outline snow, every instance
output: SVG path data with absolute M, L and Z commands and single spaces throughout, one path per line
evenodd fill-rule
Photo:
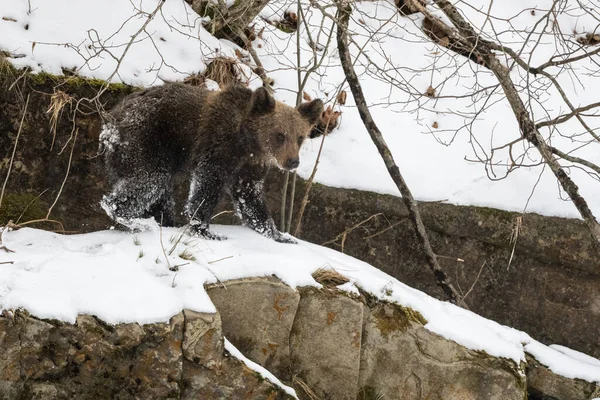
M 247 228 L 215 225 L 211 228 L 229 238 L 224 241 L 208 241 L 183 234 L 181 229 L 167 228 L 133 234 L 112 230 L 69 236 L 28 228 L 2 233 L 3 244 L 15 253 L 0 252 L 0 309 L 25 309 L 38 318 L 51 318 L 74 323 L 78 314 L 92 314 L 111 324 L 134 322 L 142 323 L 165 322 L 184 308 L 200 312 L 214 312 L 215 308 L 204 289 L 205 285 L 244 277 L 276 276 L 292 288 L 307 286 L 322 287 L 311 276 L 319 268 L 332 268 L 350 280 L 340 288 L 356 295 L 358 286 L 380 299 L 397 303 L 420 312 L 428 322 L 424 328 L 469 348 L 512 360 L 518 364 L 525 361 L 525 352 L 531 353 L 542 363 L 561 375 L 600 382 L 600 361 L 562 347 L 551 348 L 541 344 L 523 332 L 504 326 L 446 302 L 442 302 L 404 284 L 370 265 L 331 249 L 301 241 L 296 245 L 276 243 Z
M 600 361 L 586 355 L 583 360 L 580 353 L 574 356 L 574 351 L 570 349 L 564 352 L 558 351 L 550 347 L 545 346 L 538 342 L 534 341 L 525 346 L 526 352 L 532 355 L 541 363 L 546 366 L 554 372 L 565 377 L 573 379 L 577 378 L 589 381 L 594 381 L 599 382 L 598 377 L 600 373 Z M 591 362 L 585 361 L 591 359 Z
M 289 395 L 296 399 L 298 398 L 294 389 L 284 384 L 270 372 L 266 369 L 258 364 L 250 360 L 243 355 L 230 341 L 225 338 L 224 341 L 224 346 L 227 351 L 234 357 L 238 359 L 244 363 L 247 367 L 257 372 L 264 378 L 270 381 L 285 391 Z
M 310 275 L 320 267 L 334 268 L 351 280 L 340 289 L 356 294 L 357 285 L 381 299 L 393 301 L 421 312 L 428 322 L 426 328 L 467 347 L 520 362 L 528 351 L 559 375 L 600 382 L 600 361 L 560 346 L 546 347 L 522 332 L 490 321 L 447 303 L 440 302 L 351 257 L 301 241 L 296 245 L 278 244 L 244 228 L 217 226 L 216 231 L 230 238 L 224 242 L 210 242 L 181 236 L 176 229 L 153 230 L 134 236 L 113 230 L 69 237 L 31 229 L 3 233 L 4 244 L 16 253 L 0 253 L 0 262 L 13 260 L 15 264 L 0 264 L 0 309 L 25 308 L 35 316 L 73 322 L 78 314 L 93 314 L 110 323 L 165 321 L 184 308 L 205 312 L 216 311 L 202 285 L 242 277 L 275 275 L 292 287 L 320 286 Z M 519 136 L 517 123 L 494 77 L 486 69 L 458 57 L 428 41 L 420 30 L 421 16 L 401 17 L 389 0 L 358 3 L 350 27 L 354 41 L 365 49 L 356 65 L 372 113 L 417 200 L 437 201 L 579 218 L 571 201 L 566 201 L 550 171 L 539 164 L 538 153 L 516 145 L 513 154 L 533 166 L 516 169 L 505 178 L 508 149 L 495 151 L 493 167 L 475 161 Z M 205 69 L 210 59 L 219 55 L 235 57 L 236 45 L 210 36 L 185 1 L 59 0 L 0 0 L 0 49 L 14 55 L 9 59 L 15 66 L 62 75 L 63 69 L 75 70 L 79 75 L 144 86 L 179 80 Z M 315 181 L 333 186 L 399 195 L 367 134 L 349 94 L 346 105 L 336 107 L 343 112 L 340 128 L 326 138 Z M 500 32 L 503 42 L 518 50 L 534 66 L 565 50 L 553 32 L 540 34 L 544 24 L 534 25 L 546 10 L 534 0 L 474 0 L 459 6 L 466 17 L 483 32 Z M 275 79 L 276 98 L 293 105 L 296 80 L 296 34 L 286 34 L 257 17 L 256 30 L 265 29 L 262 37 L 253 42 L 269 76 Z M 553 119 L 568 110 L 559 93 L 540 77 L 527 77 L 516 67 L 511 75 L 520 85 L 528 82 L 532 92 L 523 98 L 538 120 Z M 598 100 L 594 60 L 582 60 L 557 78 L 576 108 Z M 319 70 L 309 78 L 305 91 L 332 104 L 339 87 L 347 89 L 334 44 L 325 53 Z M 566 135 L 583 133 L 581 125 L 573 118 L 554 131 L 542 132 L 554 146 L 600 164 L 599 143 L 589 143 L 582 135 L 572 139 Z M 561 13 L 556 30 L 567 36 L 597 30 L 598 21 L 584 12 L 584 2 L 593 14 L 598 0 L 584 0 Z M 600 212 L 597 178 L 578 168 L 566 169 L 597 216 Z M 325 46 L 331 23 L 313 8 L 307 15 L 313 40 Z M 299 175 L 305 178 L 311 174 L 321 142 L 320 138 L 303 145 Z M 295 10 L 295 0 L 272 0 L 261 16 L 271 20 L 280 19 L 286 9 Z M 307 31 L 302 27 L 300 38 L 302 66 L 312 63 Z M 385 73 L 397 86 L 382 81 L 383 72 L 365 66 L 367 57 L 385 67 Z M 251 88 L 261 84 L 257 76 L 244 67 Z M 422 95 L 431 83 L 439 97 L 432 99 Z M 591 115 L 583 119 L 597 131 L 598 122 Z M 168 266 L 179 266 L 179 272 L 170 271 Z M 484 16 L 491 4 L 491 19 Z M 197 259 L 187 260 L 186 250 Z
M 519 137 L 518 125 L 502 92 L 493 86 L 498 83 L 490 72 L 462 57 L 453 57 L 444 49 L 426 40 L 420 29 L 422 16 L 399 16 L 391 0 L 358 3 L 350 25 L 353 40 L 365 49 L 356 65 L 372 113 L 416 198 L 422 201 L 444 201 L 455 204 L 487 206 L 510 210 L 580 218 L 576 209 L 561 191 L 552 173 L 541 165 L 536 151 L 515 145 L 512 154 L 532 166 L 515 169 L 505 179 L 509 157 L 507 148 L 495 151 L 492 165 L 473 161 L 490 154 L 490 148 L 501 146 Z M 62 68 L 75 69 L 80 75 L 144 86 L 179 80 L 204 69 L 211 58 L 220 55 L 235 57 L 235 44 L 212 37 L 202 26 L 201 20 L 184 1 L 58 0 L 48 1 L 32 0 L 28 3 L 20 0 L 0 0 L 0 49 L 18 56 L 10 59 L 15 66 L 61 74 Z M 536 24 L 551 3 L 540 5 L 535 0 L 508 0 L 501 2 L 474 0 L 458 6 L 467 18 L 487 35 L 497 31 L 504 43 L 522 52 L 524 58 L 534 66 L 567 49 L 556 38 L 559 30 L 567 40 L 597 29 L 598 20 L 584 12 L 597 13 L 597 0 L 588 0 L 565 7 L 551 32 L 540 33 L 546 24 Z M 399 195 L 364 127 L 349 95 L 346 105 L 336 107 L 343 112 L 340 128 L 326 138 L 315 181 L 328 185 Z M 296 0 L 272 0 L 256 21 L 256 30 L 265 30 L 254 44 L 267 72 L 275 81 L 276 97 L 290 104 L 295 101 L 296 81 L 296 35 L 284 33 L 264 21 L 281 19 L 285 10 L 296 10 Z M 522 96 L 538 121 L 564 114 L 568 109 L 558 92 L 541 77 L 527 77 L 516 67 L 511 75 L 518 84 L 529 84 L 531 92 Z M 597 54 L 594 59 L 578 61 L 571 70 L 562 70 L 557 79 L 575 107 L 597 101 Z M 316 55 L 324 58 L 320 68 L 309 79 L 305 90 L 310 96 L 324 98 L 330 105 L 344 80 L 333 38 L 331 48 Z M 573 118 L 552 131 L 543 132 L 553 146 L 600 164 L 599 142 L 589 142 L 580 123 Z M 596 176 L 562 161 L 596 216 L 600 214 L 599 182 Z M 330 21 L 313 8 L 307 14 L 312 39 L 325 47 L 330 31 Z M 312 173 L 321 138 L 303 145 L 299 175 L 306 178 Z M 313 52 L 308 43 L 308 32 L 301 28 L 301 65 L 311 65 Z M 245 68 L 251 88 L 261 85 L 259 78 Z M 432 99 L 422 95 L 430 84 L 436 88 L 437 98 Z M 365 67 L 366 57 L 382 66 L 384 72 Z M 583 116 L 592 129 L 598 129 L 598 118 Z M 155 11 L 156 15 L 143 30 L 149 14 Z M 382 81 L 383 75 L 397 85 Z M 492 18 L 485 18 L 490 5 Z M 571 139 L 566 135 L 581 135 Z

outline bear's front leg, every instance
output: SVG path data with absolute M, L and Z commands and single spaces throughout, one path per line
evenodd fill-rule
M 266 237 L 282 243 L 297 243 L 291 235 L 282 232 L 277 229 L 273 219 L 269 212 L 264 191 L 264 179 L 268 168 L 262 166 L 246 165 L 241 168 L 239 175 L 232 186 L 231 194 L 236 215 L 241 218 L 244 225 L 256 231 Z
M 188 217 L 191 232 L 210 240 L 226 240 L 225 236 L 214 233 L 209 230 L 210 220 L 212 216 L 219 199 L 220 194 L 225 182 L 223 177 L 227 175 L 227 171 L 223 171 L 217 166 L 210 163 L 200 163 L 193 173 L 190 185 L 188 201 L 185 208 L 186 216 Z

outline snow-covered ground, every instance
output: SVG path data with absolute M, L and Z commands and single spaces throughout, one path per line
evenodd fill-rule
M 491 148 L 503 145 L 519 137 L 517 123 L 495 79 L 489 71 L 426 40 L 420 29 L 422 16 L 399 16 L 391 0 L 359 2 L 351 22 L 352 38 L 364 50 L 356 66 L 373 114 L 417 199 L 486 206 L 518 211 L 527 210 L 549 215 L 578 217 L 575 208 L 560 191 L 551 171 L 538 164 L 539 158 L 535 150 L 525 151 L 521 143 L 512 147 L 513 156 L 525 155 L 521 162 L 535 166 L 517 169 L 504 180 L 509 147 L 494 152 L 493 167 L 486 168 L 495 181 L 489 179 L 483 164 L 472 161 L 490 154 Z M 188 75 L 203 70 L 212 57 L 219 55 L 235 56 L 235 45 L 211 36 L 202 26 L 198 17 L 183 0 L 168 1 L 76 0 L 0 0 L 0 49 L 12 53 L 14 65 L 59 74 L 62 68 L 75 69 L 82 75 L 141 85 L 150 85 L 182 79 Z M 598 31 L 598 0 L 585 0 L 565 5 L 556 24 L 538 23 L 552 2 L 541 3 L 536 0 L 472 0 L 456 4 L 475 26 L 488 33 L 497 32 L 503 43 L 520 52 L 531 65 L 537 65 L 566 50 L 558 36 L 573 40 L 584 33 Z M 341 128 L 326 138 L 316 180 L 327 185 L 356 188 L 399 195 L 365 130 L 349 94 L 346 105 L 337 107 L 343 112 Z M 273 0 L 256 21 L 256 31 L 265 30 L 253 43 L 270 77 L 275 79 L 276 97 L 293 104 L 296 90 L 296 35 L 282 32 L 264 21 L 281 19 L 287 9 L 295 10 L 295 0 Z M 569 70 L 561 70 L 558 80 L 575 107 L 598 101 L 597 64 L 600 54 L 579 62 Z M 516 67 L 512 74 L 517 83 L 528 86 L 531 92 L 522 94 L 538 122 L 566 113 L 567 106 L 556 90 L 539 77 L 526 76 Z M 331 103 L 344 79 L 333 37 L 330 47 L 315 54 L 323 59 L 320 68 L 310 77 L 305 91 L 312 97 L 320 97 Z M 600 164 L 600 143 L 590 143 L 578 121 L 574 117 L 556 130 L 543 132 L 555 147 Z M 312 65 L 308 34 L 323 47 L 327 44 L 332 22 L 312 7 L 306 14 L 311 29 L 301 28 L 301 66 Z M 567 169 L 596 214 L 600 216 L 600 182 L 581 168 Z M 320 142 L 318 138 L 304 145 L 299 173 L 304 177 L 310 176 Z M 422 96 L 430 84 L 436 89 L 436 99 Z M 591 129 L 598 130 L 598 118 L 584 117 Z M 251 87 L 260 85 L 259 79 L 247 69 Z M 382 69 L 371 66 L 365 74 L 366 57 Z M 145 27 L 149 14 L 156 11 L 154 19 Z M 549 68 L 550 73 L 559 73 L 559 68 Z M 326 12 L 335 13 L 333 5 Z
M 511 359 L 518 363 L 525 360 L 524 352 L 529 352 L 555 372 L 568 377 L 600 382 L 600 361 L 561 346 L 549 347 L 538 342 L 525 333 L 499 324 L 446 302 L 442 302 L 405 285 L 370 265 L 333 250 L 301 241 L 297 245 L 281 244 L 265 238 L 247 228 L 216 225 L 214 230 L 229 237 L 227 241 L 208 241 L 180 234 L 181 230 L 170 228 L 145 232 L 135 235 L 117 231 L 107 231 L 69 236 L 27 228 L 3 233 L 3 244 L 15 253 L 0 252 L 0 310 L 23 308 L 39 318 L 53 318 L 73 323 L 78 314 L 92 314 L 109 323 L 135 322 L 146 323 L 165 321 L 185 308 L 200 312 L 214 312 L 215 308 L 205 290 L 203 285 L 238 278 L 274 275 L 293 288 L 301 286 L 321 286 L 311 277 L 314 271 L 323 267 L 332 268 L 349 278 L 350 282 L 339 288 L 356 294 L 358 286 L 385 301 L 392 301 L 420 312 L 427 321 L 426 328 L 471 349 L 482 350 L 492 355 Z M 168 269 L 178 265 L 177 273 Z

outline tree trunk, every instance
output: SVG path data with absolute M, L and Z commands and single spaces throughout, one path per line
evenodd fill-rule
M 270 0 L 236 0 L 232 6 L 228 8 L 224 0 L 218 0 L 216 3 L 210 0 L 192 0 L 191 5 L 192 9 L 202 16 L 207 16 L 212 19 L 204 27 L 217 38 L 231 40 L 244 48 L 245 43 L 243 38 L 239 36 L 238 32 L 243 31 L 254 19 L 267 4 Z
M 338 17 L 337 40 L 341 63 L 347 80 L 363 123 L 386 165 L 387 170 L 400 192 L 403 200 L 409 212 L 410 218 L 414 226 L 417 236 L 430 268 L 434 274 L 437 284 L 444 292 L 450 301 L 468 309 L 466 305 L 446 274 L 438 263 L 430 243 L 416 203 L 409 188 L 404 180 L 380 131 L 373 119 L 368 108 L 365 98 L 351 59 L 348 44 L 348 23 L 352 9 L 347 0 L 338 0 L 337 4 L 338 10 Z

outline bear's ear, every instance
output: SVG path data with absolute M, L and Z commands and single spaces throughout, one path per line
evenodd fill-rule
M 263 115 L 274 111 L 276 102 L 274 98 L 269 94 L 266 88 L 260 87 L 254 92 L 252 100 L 252 114 L 259 115 Z
M 300 114 L 304 118 L 308 121 L 310 125 L 314 125 L 318 122 L 321 117 L 324 108 L 323 103 L 319 98 L 308 103 L 303 103 L 298 106 L 297 109 Z

